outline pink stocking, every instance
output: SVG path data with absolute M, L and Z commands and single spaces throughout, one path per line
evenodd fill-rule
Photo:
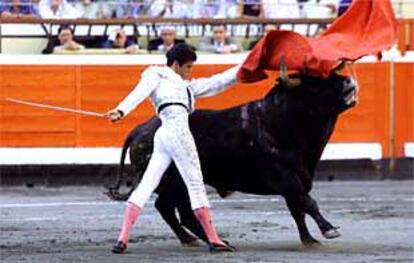
M 133 203 L 127 202 L 125 209 L 123 223 L 121 232 L 119 237 L 118 240 L 124 242 L 122 243 L 127 244 L 128 242 L 129 235 L 131 231 L 133 226 L 137 219 L 142 209 Z
M 194 213 L 196 217 L 202 226 L 206 235 L 210 243 L 225 245 L 221 240 L 218 235 L 212 223 L 212 221 L 209 208 L 207 207 L 203 207 L 194 210 Z

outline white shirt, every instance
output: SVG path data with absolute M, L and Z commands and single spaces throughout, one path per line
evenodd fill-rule
M 192 17 L 192 13 L 184 3 L 180 1 L 176 0 L 173 1 L 173 6 L 172 10 L 168 8 L 167 7 L 165 14 L 161 17 L 168 18 L 190 18 Z M 155 0 L 151 5 L 149 12 L 150 16 L 155 17 L 157 17 L 164 8 L 165 4 L 166 4 L 166 0 Z
M 192 112 L 194 108 L 194 99 L 198 97 L 205 97 L 212 96 L 224 90 L 228 87 L 236 82 L 236 75 L 240 65 L 238 65 L 220 73 L 207 78 L 200 78 L 189 81 L 183 79 L 169 67 L 165 66 L 150 66 L 142 73 L 140 81 L 132 91 L 115 109 L 121 111 L 127 116 L 130 112 L 149 96 L 156 110 L 163 104 L 168 103 L 182 103 Z M 188 96 L 187 88 L 191 96 Z
M 86 5 L 81 2 L 77 2 L 74 7 L 75 7 L 81 18 L 94 19 L 100 18 L 99 5 L 98 3 L 94 2 L 92 2 L 88 5 Z
M 330 6 L 335 6 L 336 9 L 338 6 L 338 0 L 322 0 L 318 2 L 316 0 L 312 0 L 307 2 L 304 4 L 304 11 L 307 18 L 332 18 L 336 17 L 336 11 L 332 10 Z
M 263 7 L 264 11 L 264 16 L 267 18 L 298 18 L 300 17 L 299 6 L 297 2 L 297 0 L 277 0 L 279 1 L 271 0 L 262 0 Z
M 65 0 L 63 0 L 58 9 L 56 12 L 53 12 L 50 5 L 50 0 L 40 0 L 39 5 L 39 13 L 42 18 L 49 19 L 57 19 L 61 18 L 66 19 L 72 19 L 79 18 L 81 15 L 76 9 Z

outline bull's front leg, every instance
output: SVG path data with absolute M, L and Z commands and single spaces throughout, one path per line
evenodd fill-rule
M 183 202 L 179 205 L 178 206 L 178 212 L 181 220 L 181 224 L 195 235 L 206 243 L 208 244 L 209 242 L 205 233 L 201 225 L 198 220 L 195 216 L 194 212 L 191 208 L 191 207 L 190 203 L 189 198 L 187 202 Z
M 308 229 L 306 223 L 305 219 L 306 211 L 306 193 L 302 183 L 296 174 L 286 171 L 282 171 L 277 178 L 278 180 L 275 185 L 278 185 L 281 191 L 281 195 L 284 196 L 288 208 L 297 225 L 301 241 L 305 246 L 309 246 L 320 245 L 320 242 L 313 238 Z
M 199 245 L 196 237 L 193 236 L 184 229 L 181 225 L 175 213 L 176 206 L 174 201 L 174 197 L 172 197 L 167 194 L 161 193 L 156 200 L 155 205 L 156 209 L 160 212 L 160 214 L 164 220 L 170 227 L 176 235 L 180 241 L 183 246 L 197 246 Z
M 295 194 L 291 195 L 290 194 L 286 196 L 285 197 L 286 203 L 291 213 L 292 217 L 293 217 L 298 228 L 299 234 L 303 245 L 308 246 L 320 245 L 320 242 L 314 238 L 313 238 L 308 229 L 305 220 L 305 215 L 306 215 L 304 207 L 304 199 L 303 197 L 299 197 Z
M 332 239 L 341 236 L 340 232 L 338 231 L 338 227 L 335 227 L 321 215 L 320 211 L 316 202 L 309 194 L 306 194 L 305 198 L 306 212 L 308 214 L 314 219 L 318 226 L 323 236 L 328 239 Z

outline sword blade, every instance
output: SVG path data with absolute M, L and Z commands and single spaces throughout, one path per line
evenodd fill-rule
M 60 111 L 70 112 L 75 113 L 92 116 L 99 117 L 105 117 L 105 115 L 104 114 L 88 111 L 75 109 L 57 106 L 45 104 L 37 103 L 34 102 L 17 99 L 11 98 L 7 98 L 4 100 L 11 102 L 25 105 L 43 108 Z

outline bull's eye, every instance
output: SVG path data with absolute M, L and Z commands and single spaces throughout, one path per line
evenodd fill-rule
M 319 88 L 315 86 L 311 86 L 313 87 L 310 87 L 310 91 L 313 93 L 318 93 L 319 92 Z

